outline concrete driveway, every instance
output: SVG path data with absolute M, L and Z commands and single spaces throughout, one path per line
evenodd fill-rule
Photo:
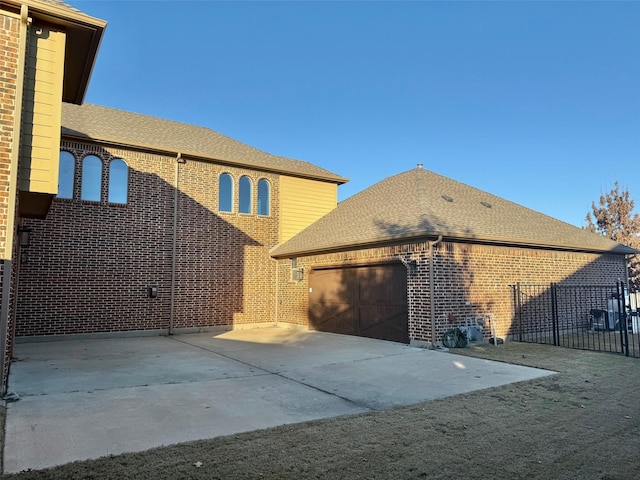
M 448 354 L 394 343 L 347 336 L 274 327 L 260 329 L 161 337 L 118 338 L 16 344 L 14 353 L 19 360 L 12 365 L 9 389 L 21 395 L 21 400 L 7 405 L 4 469 L 5 473 L 44 468 L 73 461 L 148 449 L 159 446 L 255 430 L 285 424 L 386 409 L 548 375 L 552 372 Z

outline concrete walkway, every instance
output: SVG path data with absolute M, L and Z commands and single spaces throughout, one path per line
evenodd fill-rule
M 148 449 L 159 446 L 255 430 L 285 424 L 386 409 L 548 375 L 552 372 L 464 357 L 394 343 L 340 335 L 275 328 L 260 329 L 163 337 L 146 337 L 17 344 L 14 351 L 18 361 L 11 366 L 10 389 L 21 395 L 21 400 L 7 405 L 4 473 L 44 468 L 73 461 Z

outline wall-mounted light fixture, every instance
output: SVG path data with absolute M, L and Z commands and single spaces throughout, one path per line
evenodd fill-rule
M 19 227 L 17 233 L 18 231 L 18 244 L 20 248 L 20 263 L 28 263 L 27 249 L 31 246 L 31 235 L 32 229 L 25 227 Z
M 19 246 L 22 248 L 26 248 L 30 247 L 31 235 L 32 229 L 25 227 L 20 227 L 18 230 L 18 236 Z

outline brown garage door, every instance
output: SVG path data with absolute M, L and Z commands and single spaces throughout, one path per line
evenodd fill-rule
M 361 336 L 378 339 L 409 343 L 407 304 L 406 269 L 402 264 L 389 264 L 383 265 L 312 270 L 309 275 L 309 316 L 310 328 L 321 331 Z

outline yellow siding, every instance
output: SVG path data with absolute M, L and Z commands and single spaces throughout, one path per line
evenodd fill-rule
M 320 218 L 332 210 L 337 206 L 337 184 L 285 176 L 280 176 L 280 241 L 283 242 L 289 239 Z
M 48 27 L 33 25 L 29 29 L 24 95 L 24 108 L 22 118 L 22 141 L 19 176 L 19 189 L 23 191 L 53 194 L 57 194 L 61 116 L 62 86 L 64 70 L 65 33 Z

